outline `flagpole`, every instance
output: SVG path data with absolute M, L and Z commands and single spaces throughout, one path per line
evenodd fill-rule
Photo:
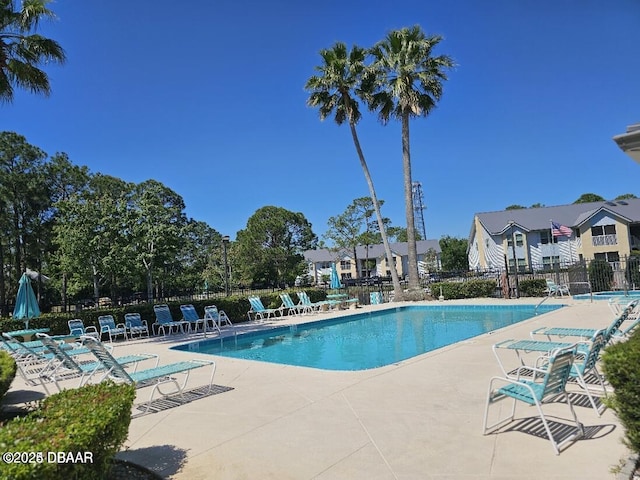
M 556 274 L 556 278 L 555 280 L 558 285 L 559 283 L 559 270 L 561 255 L 560 256 L 559 242 L 553 242 L 555 241 L 556 237 L 554 234 L 553 229 L 553 221 L 554 220 L 550 219 L 551 232 L 551 239 L 552 243 L 555 243 L 556 247 L 555 250 L 557 254 L 558 252 L 558 262 L 554 267 L 553 257 L 552 255 L 551 260 L 552 266 Z

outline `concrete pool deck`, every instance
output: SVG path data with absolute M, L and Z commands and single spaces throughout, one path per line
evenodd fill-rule
M 575 410 L 587 434 L 556 457 L 548 440 L 540 436 L 535 423 L 517 421 L 536 416 L 535 408 L 518 405 L 515 421 L 497 434 L 482 435 L 482 421 L 489 379 L 501 373 L 490 345 L 511 338 L 528 338 L 530 331 L 541 326 L 564 326 L 605 327 L 614 318 L 606 302 L 575 301 L 567 297 L 545 301 L 569 305 L 565 308 L 388 366 L 365 371 L 327 371 L 169 350 L 171 346 L 203 335 L 158 337 L 114 344 L 116 356 L 136 352 L 158 353 L 163 364 L 191 357 L 216 359 L 215 394 L 154 413 L 133 417 L 125 447 L 119 457 L 145 466 L 168 479 L 337 479 L 362 480 L 455 479 L 494 480 L 551 478 L 558 480 L 617 478 L 613 470 L 630 455 L 622 440 L 624 433 L 612 410 L 606 410 L 600 418 L 583 401 Z M 441 304 L 537 304 L 539 298 L 509 301 L 490 299 L 445 302 Z M 571 415 L 565 403 L 545 405 L 545 412 L 559 422 Z M 207 369 L 193 371 L 188 389 L 207 384 Z M 277 320 L 271 324 L 298 323 L 332 316 L 326 314 Z M 238 331 L 266 327 L 266 323 L 238 324 Z M 29 389 L 16 377 L 11 391 Z M 136 403 L 146 401 L 150 391 L 141 388 Z M 506 401 L 491 408 L 494 413 L 511 405 Z M 389 304 L 364 308 L 389 308 Z

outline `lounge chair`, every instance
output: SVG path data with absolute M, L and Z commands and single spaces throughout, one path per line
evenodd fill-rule
M 591 386 L 587 383 L 586 378 L 588 375 L 592 375 L 599 381 L 600 393 L 606 398 L 607 392 L 602 374 L 597 370 L 597 365 L 604 342 L 605 328 L 596 332 L 591 340 L 587 342 L 578 342 L 578 348 L 581 343 L 587 348 L 582 350 L 582 355 L 576 356 L 570 372 L 570 377 L 576 380 L 578 384 L 584 391 L 593 409 L 599 418 L 606 407 L 604 403 L 601 402 L 600 406 L 597 405 L 591 391 Z M 547 368 L 546 363 L 546 357 L 540 357 L 542 364 L 539 364 L 540 368 Z
M 294 314 L 295 315 L 306 313 L 309 313 L 313 310 L 308 306 L 303 305 L 294 303 L 289 294 L 287 293 L 279 294 L 282 301 L 281 309 L 286 310 L 288 315 Z
M 180 305 L 180 307 L 183 316 L 183 320 L 189 323 L 189 330 L 192 332 L 197 332 L 200 326 L 204 332 L 206 325 L 206 321 L 204 318 L 200 318 L 195 308 L 192 304 Z
M 566 385 L 571 373 L 576 351 L 575 346 L 555 350 L 549 358 L 547 368 L 543 369 L 527 366 L 520 367 L 517 377 L 513 378 L 494 377 L 490 380 L 483 423 L 483 434 L 485 435 L 491 430 L 515 419 L 516 401 L 521 401 L 536 408 L 555 453 L 558 455 L 563 446 L 584 435 L 584 429 L 577 417 L 569 396 L 566 391 Z M 555 439 L 542 409 L 542 404 L 556 400 L 559 396 L 563 396 L 570 409 L 576 429 L 575 433 L 569 435 L 559 443 Z M 513 398 L 513 405 L 510 416 L 499 420 L 488 426 L 489 406 L 507 398 Z M 519 371 L 525 369 L 534 373 L 531 379 L 522 378 Z M 494 384 L 502 384 L 502 386 L 494 386 Z
M 248 297 L 251 307 L 247 313 L 249 320 L 261 320 L 266 317 L 267 319 L 273 317 L 275 318 L 278 313 L 281 317 L 283 314 L 283 309 L 282 307 L 275 309 L 265 308 L 259 296 L 252 296 Z
M 100 326 L 100 340 L 103 334 L 107 333 L 109 338 L 110 342 L 113 342 L 113 339 L 121 336 L 127 341 L 127 330 L 125 324 L 121 323 L 116 325 L 113 315 L 104 315 L 98 317 L 98 321 Z
M 554 281 L 546 279 L 547 288 L 545 292 L 549 296 L 557 296 L 558 294 L 561 296 L 570 295 L 570 291 L 568 285 L 557 285 Z
M 605 344 L 605 338 L 606 328 L 594 332 L 593 336 L 588 341 L 580 341 L 575 344 L 532 340 L 524 340 L 516 341 L 510 340 L 494 345 L 494 353 L 506 377 L 511 378 L 523 374 L 521 367 L 513 372 L 507 372 L 497 353 L 497 349 L 509 349 L 517 352 L 519 357 L 521 352 L 535 352 L 541 354 L 536 361 L 536 367 L 540 369 L 546 368 L 545 364 L 552 352 L 556 350 L 575 346 L 576 356 L 571 369 L 570 375 L 585 392 L 591 405 L 599 417 L 605 405 L 597 406 L 591 392 L 590 386 L 585 379 L 590 373 L 598 380 L 602 395 L 607 397 L 607 391 L 604 383 L 604 379 L 597 369 L 597 363 L 602 349 Z
M 53 382 L 59 391 L 63 390 L 60 386 L 59 381 L 76 377 L 80 377 L 77 387 L 81 387 L 89 381 L 94 374 L 100 372 L 102 376 L 98 382 L 104 379 L 108 375 L 108 371 L 104 371 L 102 363 L 96 361 L 79 363 L 58 343 L 52 338 L 45 334 L 36 334 L 43 344 L 48 353 L 54 357 L 54 360 L 48 364 L 47 368 L 43 369 L 39 374 L 40 383 L 48 394 L 50 393 L 47 387 L 47 382 Z M 155 354 L 135 354 L 116 358 L 116 361 L 121 365 L 135 364 L 136 369 L 138 363 L 147 360 L 155 359 L 156 367 L 160 358 Z M 89 350 L 85 348 L 87 354 Z
M 119 364 L 102 343 L 91 337 L 83 337 L 84 344 L 93 354 L 107 372 L 107 378 L 119 383 L 133 384 L 138 388 L 153 386 L 152 392 L 146 405 L 145 413 L 148 412 L 156 392 L 160 393 L 164 398 L 177 393 L 184 400 L 184 390 L 188 381 L 190 372 L 195 369 L 207 366 L 212 367 L 207 393 L 211 393 L 216 366 L 215 362 L 195 359 L 163 365 L 152 368 L 129 373 Z M 175 386 L 175 390 L 171 392 L 163 392 L 160 387 L 170 382 Z M 182 384 L 178 383 L 175 376 L 182 373 L 184 377 Z
M 378 305 L 384 303 L 383 295 L 382 292 L 370 292 L 370 304 L 373 305 Z
M 85 335 L 95 336 L 94 337 L 99 339 L 100 334 L 95 326 L 92 325 L 85 327 L 83 321 L 80 319 L 73 319 L 68 321 L 68 325 L 70 333 L 70 335 L 74 335 L 78 337 Z
M 311 302 L 311 301 L 307 293 L 303 291 L 298 291 L 300 292 L 296 292 L 300 302 L 300 304 L 306 307 L 311 308 L 311 311 L 316 312 L 322 308 L 329 308 L 330 302 L 325 301 L 315 302 Z
M 41 340 L 26 342 L 21 342 L 3 332 L 0 338 L 2 348 L 10 353 L 16 362 L 18 373 L 28 385 L 35 386 L 40 385 L 40 374 L 49 368 L 51 363 L 55 360 L 55 356 L 48 352 Z M 74 356 L 88 353 L 87 349 L 76 344 L 67 344 L 61 341 L 60 348 L 65 350 L 69 356 Z
M 220 333 L 222 325 L 233 326 L 232 322 L 224 311 L 225 310 L 218 310 L 217 306 L 211 305 L 204 308 L 205 314 L 204 318 L 205 320 L 205 330 L 209 324 Z
M 129 336 L 132 340 L 137 334 L 140 338 L 144 335 L 149 336 L 149 331 L 147 321 L 142 319 L 140 313 L 127 313 L 124 315 L 125 319 L 125 325 L 128 331 Z
M 158 305 L 154 305 L 154 311 L 156 318 L 156 322 L 152 324 L 152 330 L 154 335 L 158 335 L 161 330 L 165 336 L 168 330 L 169 334 L 176 332 L 185 333 L 185 326 L 188 330 L 191 324 L 187 321 L 174 321 L 169 308 L 167 304 L 160 304 Z
M 622 331 L 621 326 L 628 319 L 630 314 L 636 307 L 638 301 L 633 301 L 626 306 L 619 315 L 618 314 L 604 332 L 604 346 L 608 345 L 613 338 L 618 338 L 627 337 L 637 326 L 640 320 L 636 317 L 631 324 Z M 551 340 L 551 337 L 557 337 L 561 338 L 568 337 L 572 337 L 591 338 L 597 333 L 599 329 L 580 328 L 568 327 L 541 327 L 531 332 L 531 337 L 535 339 L 534 335 L 544 335 Z

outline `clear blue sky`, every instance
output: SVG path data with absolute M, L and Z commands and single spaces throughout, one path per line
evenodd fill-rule
M 173 1 L 59 0 L 51 6 L 60 19 L 43 25 L 42 32 L 60 42 L 69 57 L 66 66 L 48 66 L 53 93 L 48 99 L 18 92 L 12 105 L 0 105 L 0 130 L 15 131 L 50 154 L 66 151 L 74 163 L 135 183 L 154 177 L 184 197 L 188 215 L 233 238 L 256 210 L 269 204 L 304 213 L 318 235 L 325 233 L 329 216 L 340 214 L 353 199 L 369 194 L 347 127 L 320 121 L 316 110 L 307 107 L 304 85 L 319 63 L 318 51 L 339 41 L 369 47 L 393 29 L 419 24 L 427 33 L 445 36 L 436 53 L 452 55 L 457 65 L 444 87 L 444 97 L 430 117 L 410 123 L 414 180 L 422 182 L 427 209 L 424 214 L 428 238 L 468 235 L 474 212 L 501 210 L 512 204 L 566 204 L 588 191 L 610 198 L 627 192 L 640 196 L 640 166 L 621 152 L 611 138 L 640 120 L 640 2 L 636 0 L 494 0 L 406 1 L 399 3 L 374 0 L 328 0 L 324 2 L 236 0 L 179 2 Z M 358 129 L 384 211 L 394 226 L 404 226 L 400 130 L 395 122 L 383 128 L 372 115 L 365 115 Z

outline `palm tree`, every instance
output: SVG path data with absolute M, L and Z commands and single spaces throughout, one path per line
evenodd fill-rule
M 35 33 L 41 18 L 55 18 L 55 14 L 47 8 L 48 0 L 22 0 L 20 11 L 15 11 L 14 0 L 0 0 L 0 102 L 12 103 L 15 86 L 29 90 L 33 93 L 49 95 L 50 89 L 48 75 L 37 66 L 43 63 L 56 62 L 62 64 L 66 60 L 64 51 L 58 43 Z
M 413 205 L 409 126 L 409 118 L 420 116 L 428 116 L 442 96 L 442 82 L 447 79 L 445 70 L 454 67 L 452 59 L 446 55 L 432 56 L 433 49 L 442 40 L 441 36 L 426 36 L 419 25 L 390 32 L 384 39 L 376 44 L 371 51 L 374 58 L 372 67 L 376 75 L 377 89 L 369 103 L 371 109 L 378 111 L 379 118 L 384 125 L 392 118 L 400 119 L 402 128 L 402 148 L 405 204 L 407 228 L 409 283 L 410 293 L 419 291 L 418 265 Z
M 307 81 L 305 88 L 310 94 L 306 104 L 312 107 L 318 107 L 321 121 L 333 114 L 335 122 L 341 126 L 346 120 L 349 125 L 356 150 L 364 173 L 382 237 L 388 265 L 391 273 L 394 289 L 395 299 L 399 301 L 402 297 L 402 290 L 387 237 L 382 215 L 372 179 L 357 135 L 356 126 L 361 117 L 358 100 L 353 96 L 366 97 L 367 93 L 367 68 L 364 63 L 368 52 L 364 49 L 354 45 L 349 53 L 344 43 L 338 42 L 330 49 L 324 49 L 319 52 L 322 58 L 322 65 L 315 67 L 318 74 L 313 76 Z

